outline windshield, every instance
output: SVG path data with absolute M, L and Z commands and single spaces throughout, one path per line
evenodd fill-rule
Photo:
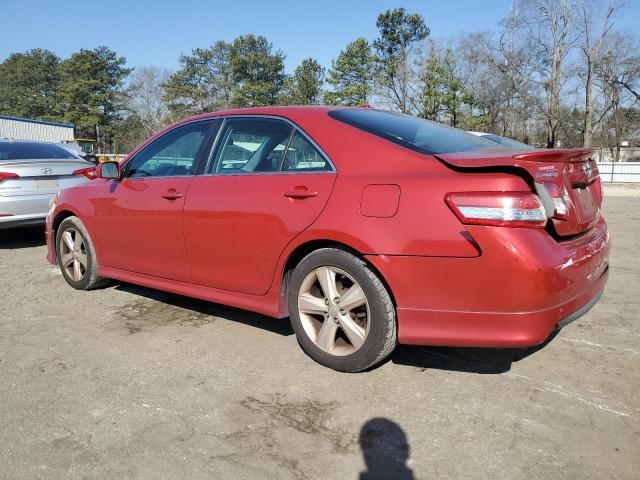
M 487 139 L 505 147 L 521 149 L 534 149 L 534 148 L 524 143 L 519 142 L 508 138 L 492 134 L 488 134 L 484 135 L 481 135 L 482 138 Z
M 372 109 L 354 108 L 331 110 L 328 115 L 336 119 L 398 144 L 417 151 L 430 154 L 437 154 L 459 152 L 473 150 L 502 148 L 493 142 L 458 129 L 449 127 L 413 116 L 392 112 Z
M 31 142 L 10 142 L 0 142 L 0 160 L 21 160 L 60 159 L 78 159 L 71 152 L 57 145 L 47 143 Z

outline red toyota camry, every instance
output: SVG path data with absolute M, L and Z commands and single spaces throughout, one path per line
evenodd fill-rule
M 76 289 L 93 289 L 111 278 L 247 309 L 279 318 L 289 317 L 302 349 L 317 362 L 337 370 L 353 372 L 370 368 L 390 354 L 397 343 L 426 345 L 520 347 L 542 343 L 551 332 L 587 312 L 601 296 L 608 274 L 609 234 L 601 212 L 602 193 L 598 172 L 590 149 L 526 150 L 503 148 L 488 140 L 415 117 L 372 109 L 320 107 L 274 107 L 225 111 L 193 117 L 170 126 L 137 148 L 122 165 L 107 162 L 97 167 L 96 180 L 61 191 L 54 200 L 47 219 L 48 261 L 58 264 L 67 282 Z

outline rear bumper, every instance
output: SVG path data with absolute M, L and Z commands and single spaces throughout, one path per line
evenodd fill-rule
M 55 196 L 55 193 L 49 193 L 30 195 L 22 195 L 0 196 L 0 214 L 9 214 L 13 217 L 0 217 L 1 222 L 5 218 L 13 218 L 17 219 L 21 218 L 38 217 L 42 218 L 46 217 L 49 207 L 50 200 Z
M 577 320 L 590 311 L 594 307 L 601 297 L 604 292 L 604 287 L 599 293 L 586 304 L 574 312 L 557 323 L 557 328 L 562 328 L 572 322 Z M 608 269 L 606 273 L 608 276 Z
M 590 232 L 575 240 L 558 243 L 545 232 L 532 229 L 509 229 L 497 227 L 475 227 L 469 229 L 483 251 L 480 257 L 472 258 L 453 258 L 386 256 L 368 256 L 368 260 L 381 272 L 393 292 L 397 307 L 399 342 L 407 344 L 456 346 L 497 347 L 517 347 L 532 346 L 543 342 L 554 329 L 576 319 L 585 313 L 596 303 L 603 291 L 608 277 L 608 261 L 610 240 L 605 221 L 601 220 Z
M 480 312 L 440 311 L 398 308 L 399 336 L 399 343 L 421 345 L 463 346 L 486 347 L 525 347 L 539 344 L 549 337 L 553 330 L 577 319 L 588 312 L 597 302 L 602 294 L 608 275 L 608 270 L 603 273 L 598 281 L 580 295 L 561 305 L 557 305 L 547 309 L 533 312 Z

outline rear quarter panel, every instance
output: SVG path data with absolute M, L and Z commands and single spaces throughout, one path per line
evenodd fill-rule
M 328 117 L 324 122 L 312 122 L 303 117 L 291 118 L 310 134 L 335 163 L 338 174 L 330 199 L 320 217 L 295 241 L 299 243 L 313 239 L 328 239 L 342 242 L 364 254 L 474 257 L 480 253 L 468 231 L 446 205 L 444 199 L 447 192 L 495 190 L 531 190 L 524 180 L 514 175 L 495 173 L 463 174 L 450 169 L 432 156 L 411 151 Z M 365 216 L 361 209 L 363 194 L 369 185 L 396 185 L 400 191 L 398 209 L 392 216 Z

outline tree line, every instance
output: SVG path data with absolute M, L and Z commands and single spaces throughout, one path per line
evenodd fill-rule
M 615 20 L 626 11 L 623 0 L 516 0 L 496 31 L 467 33 L 450 40 L 432 39 L 424 16 L 399 8 L 382 12 L 377 19 L 378 36 L 374 39 L 356 38 L 338 53 L 327 69 L 312 58 L 304 59 L 290 75 L 285 72 L 285 54 L 262 36 L 242 35 L 230 42 L 218 41 L 206 48 L 197 48 L 179 57 L 179 68 L 174 71 L 157 67 L 128 68 L 125 58 L 105 47 L 75 52 L 65 60 L 42 48 L 12 54 L 0 64 L 0 114 L 75 123 L 78 136 L 96 137 L 101 151 L 127 151 L 158 129 L 185 116 L 234 107 L 288 104 L 372 105 L 418 116 L 468 130 L 480 130 L 514 138 L 538 146 L 596 146 L 609 148 L 617 160 L 624 142 L 640 142 L 640 47 L 636 34 L 615 29 Z

